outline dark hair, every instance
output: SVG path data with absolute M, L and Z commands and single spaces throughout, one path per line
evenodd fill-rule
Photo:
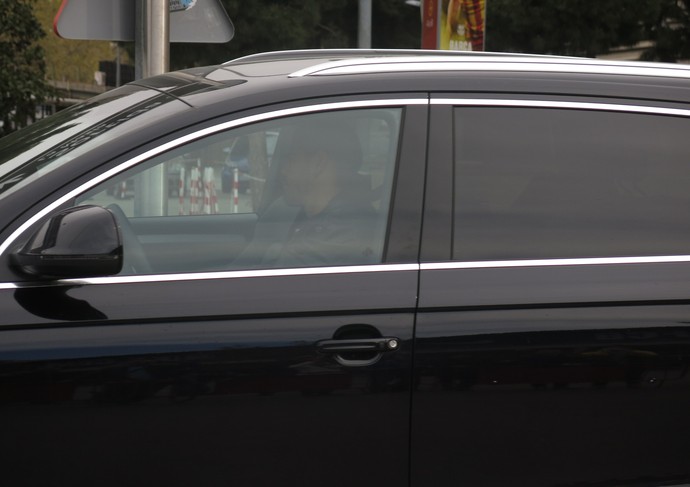
M 296 153 L 313 154 L 322 151 L 332 157 L 338 165 L 339 169 L 349 173 L 356 173 L 362 164 L 362 155 L 360 142 L 353 128 L 342 124 L 318 123 L 318 119 L 311 123 L 298 126 L 293 136 L 292 151 Z

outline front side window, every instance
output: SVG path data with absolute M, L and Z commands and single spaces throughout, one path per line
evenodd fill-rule
M 399 108 L 337 111 L 288 117 L 235 128 L 205 137 L 163 153 L 105 182 L 77 198 L 75 205 L 94 204 L 109 208 L 119 218 L 125 241 L 125 273 L 154 273 L 371 264 L 382 261 L 402 112 Z
M 453 259 L 463 261 L 675 255 L 690 255 L 690 118 L 633 113 L 544 108 L 458 107 L 454 114 L 455 174 L 455 202 Z

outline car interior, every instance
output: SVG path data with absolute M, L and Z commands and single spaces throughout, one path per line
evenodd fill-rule
M 351 131 L 359 146 L 350 148 L 353 153 L 361 154 L 361 164 L 357 172 L 358 195 L 369 202 L 375 210 L 375 222 L 356 222 L 373 227 L 372 251 L 369 259 L 358 264 L 382 262 L 401 120 L 401 109 L 368 109 L 299 116 L 260 123 L 211 135 L 157 156 L 92 189 L 76 200 L 76 205 L 97 204 L 111 210 L 119 222 L 124 243 L 124 274 L 175 273 L 264 268 L 275 267 L 268 255 L 279 251 L 301 208 L 287 204 L 283 196 L 280 168 L 292 147 L 297 124 L 318 124 L 335 120 L 342 129 Z M 226 152 L 241 136 L 249 140 L 248 191 L 222 193 L 220 179 Z

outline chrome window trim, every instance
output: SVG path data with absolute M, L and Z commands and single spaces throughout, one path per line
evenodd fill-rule
M 275 110 L 259 114 L 243 117 L 199 130 L 151 149 L 106 171 L 55 200 L 36 213 L 14 231 L 8 237 L 0 246 L 0 255 L 3 255 L 16 239 L 31 226 L 50 213 L 85 191 L 145 160 L 197 139 L 225 130 L 257 122 L 289 116 L 341 109 L 400 106 L 413 105 L 428 105 L 429 101 L 427 96 L 420 98 L 396 98 L 324 103 L 303 106 L 294 108 Z
M 384 264 L 336 267 L 271 269 L 169 274 L 147 275 L 134 275 L 60 280 L 47 282 L 41 281 L 22 283 L 0 283 L 0 290 L 11 290 L 30 287 L 120 284 L 126 284 L 160 282 L 177 282 L 266 277 L 286 277 L 389 272 L 432 271 L 538 267 L 562 267 L 607 265 L 690 263 L 690 255 L 670 256 L 621 257 L 599 258 L 538 259 L 530 260 L 450 262 L 438 262 L 402 264 Z
M 542 108 L 561 108 L 627 112 L 690 117 L 690 110 L 682 109 L 601 103 L 537 100 L 431 98 L 415 98 L 397 99 L 393 98 L 347 102 L 326 103 L 273 111 L 241 118 L 203 129 L 157 147 L 139 155 L 105 172 L 64 195 L 42 209 L 13 232 L 0 247 L 0 254 L 4 253 L 18 236 L 43 217 L 79 194 L 147 159 L 186 143 L 211 134 L 251 123 L 287 116 L 339 109 L 433 104 L 438 105 L 515 107 Z M 10 283 L 0 283 L 0 289 L 15 289 L 26 286 L 59 284 L 68 285 L 190 281 L 198 280 L 311 275 L 376 272 L 527 267 L 567 266 L 690 262 L 690 255 L 674 256 L 620 257 L 517 260 L 504 261 L 446 262 L 436 263 L 352 266 L 338 267 L 227 271 L 196 273 L 139 275 L 81 279 L 70 279 L 55 281 L 51 283 L 37 282 L 22 284 Z
M 671 256 L 622 257 L 584 258 L 546 259 L 522 260 L 494 261 L 466 261 L 423 263 L 419 266 L 421 271 L 472 269 L 504 268 L 570 266 L 612 265 L 629 264 L 654 264 L 690 262 L 690 255 L 673 255 Z
M 56 280 L 57 281 L 37 281 L 26 283 L 0 283 L 0 290 L 34 287 L 67 285 L 66 286 L 143 283 L 160 282 L 177 282 L 266 277 L 283 277 L 370 273 L 419 271 L 419 264 L 381 264 L 327 267 L 315 268 L 297 268 L 225 271 L 190 273 L 166 274 L 136 275 Z
M 434 105 L 477 106 L 506 107 L 537 108 L 559 108 L 602 111 L 640 113 L 658 115 L 664 115 L 690 117 L 690 109 L 681 109 L 661 107 L 607 103 L 568 101 L 532 100 L 499 99 L 443 98 L 431 98 L 430 103 Z
M 672 255 L 668 256 L 618 257 L 584 258 L 540 259 L 497 261 L 459 261 L 440 263 L 421 263 L 421 270 L 481 269 L 488 268 L 537 267 L 562 266 L 634 264 L 667 263 L 675 263 L 690 262 L 690 255 Z M 607 103 L 575 102 L 568 101 L 493 99 L 479 99 L 434 98 L 430 100 L 431 105 L 478 106 L 503 107 L 542 108 L 557 108 L 650 114 L 657 115 L 690 117 L 690 109 L 681 109 L 635 105 L 626 105 Z
M 503 57 L 479 57 L 452 58 L 447 56 L 429 57 L 401 57 L 394 58 L 388 57 L 347 59 L 327 62 L 296 71 L 288 76 L 293 77 L 387 73 L 396 72 L 404 73 L 444 71 L 529 72 L 644 76 L 681 78 L 690 78 L 690 67 L 684 65 L 655 63 L 637 63 L 571 58 L 542 58 L 518 57 L 507 59 Z

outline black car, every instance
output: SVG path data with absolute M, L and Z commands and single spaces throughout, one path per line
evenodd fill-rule
M 690 67 L 520 55 L 392 51 L 319 50 L 258 54 L 215 66 L 162 75 L 112 90 L 0 140 L 0 475 L 5 485 L 323 486 L 688 485 L 690 475 Z M 245 192 L 222 192 L 223 173 L 238 139 L 246 142 Z

